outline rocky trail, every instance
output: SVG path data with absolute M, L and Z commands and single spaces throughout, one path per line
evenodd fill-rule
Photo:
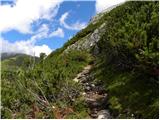
M 89 65 L 87 66 L 86 66 L 82 72 L 78 74 L 76 78 L 73 80 L 76 82 L 80 82 L 84 88 L 84 92 L 82 94 L 85 98 L 85 102 L 86 102 L 89 109 L 90 109 L 89 114 L 91 118 L 98 119 L 110 119 L 113 117 L 110 114 L 109 110 L 108 110 L 107 93 L 103 87 L 101 86 L 103 85 L 94 84 L 93 82 L 94 78 L 93 77 L 90 73 L 90 72 L 92 68 L 92 67 L 93 66 Z

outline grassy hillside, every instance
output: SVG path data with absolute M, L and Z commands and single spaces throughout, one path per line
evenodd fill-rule
M 19 68 L 26 68 L 28 63 L 29 66 L 30 63 L 28 62 L 35 60 L 35 62 L 38 62 L 38 57 L 33 57 L 28 55 L 22 54 L 20 54 L 16 53 L 18 54 L 6 53 L 2 53 L 1 56 L 1 61 L 2 61 L 1 63 L 2 67 L 2 71 L 15 71 Z
M 117 7 L 109 12 L 104 14 L 95 24 L 91 23 L 84 29 L 82 30 L 70 40 L 61 48 L 51 53 L 47 58 L 41 57 L 39 64 L 35 65 L 33 61 L 21 63 L 23 56 L 19 62 L 16 60 L 20 58 L 15 57 L 2 61 L 2 67 L 10 69 L 12 65 L 16 64 L 21 66 L 25 65 L 24 69 L 14 71 L 14 74 L 8 74 L 8 77 L 2 77 L 2 118 L 57 118 L 61 115 L 66 113 L 65 118 L 89 118 L 88 110 L 83 97 L 79 94 L 84 91 L 81 84 L 74 82 L 73 80 L 80 71 L 88 64 L 92 64 L 93 68 L 91 73 L 95 78 L 95 83 L 100 84 L 108 91 L 109 107 L 112 113 L 115 118 L 158 118 L 159 105 L 158 90 L 159 82 L 158 80 L 159 76 L 158 71 L 159 73 L 159 44 L 158 46 L 159 40 L 159 15 L 158 11 L 159 7 L 158 2 L 151 2 L 129 2 Z M 97 44 L 99 55 L 92 54 L 95 48 L 91 47 L 91 52 L 72 50 L 66 53 L 64 51 L 68 46 L 72 45 L 86 36 L 90 34 L 104 23 L 105 23 L 105 32 L 101 37 Z
M 25 54 L 19 53 L 1 53 L 1 59 L 2 61 L 6 59 L 7 59 L 18 56 L 25 56 Z
M 14 73 L 13 77 L 10 73 L 8 77 L 4 77 L 2 81 L 2 106 L 4 106 L 2 109 L 2 118 L 12 118 L 13 113 L 17 113 L 16 114 L 15 118 L 55 118 L 55 113 L 51 110 L 53 110 L 52 106 L 58 106 L 59 109 L 64 108 L 74 107 L 75 112 L 71 116 L 76 117 L 82 118 L 87 116 L 87 108 L 83 107 L 86 105 L 81 101 L 81 98 L 77 98 L 78 93 L 82 90 L 81 85 L 72 81 L 76 74 L 83 69 L 83 67 L 90 63 L 93 58 L 89 54 L 85 52 L 73 51 L 68 54 L 60 54 L 56 51 L 52 57 L 54 56 L 54 59 L 46 58 L 45 60 L 41 60 L 39 64 L 33 69 L 29 68 L 25 69 L 25 71 L 22 70 Z M 38 113 L 34 111 L 33 106 L 35 106 L 39 111 Z M 75 103 L 71 100 L 77 99 L 77 102 Z M 79 115 L 76 114 L 81 114 Z
M 114 114 L 120 118 L 130 118 L 134 117 L 139 118 L 158 118 L 159 114 L 159 100 L 158 96 L 159 80 L 159 26 L 159 2 L 128 2 L 125 4 L 120 6 L 113 10 L 103 18 L 107 22 L 106 31 L 104 35 L 99 42 L 98 45 L 100 49 L 100 53 L 97 57 L 97 62 L 94 71 L 96 75 L 98 80 L 106 86 L 106 90 L 108 90 L 109 95 L 110 107 L 113 111 Z

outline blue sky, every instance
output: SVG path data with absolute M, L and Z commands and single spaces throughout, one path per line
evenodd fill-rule
M 79 31 L 80 30 L 73 30 L 67 29 L 60 25 L 59 20 L 62 15 L 66 12 L 69 12 L 68 20 L 67 18 L 66 21 L 68 24 L 72 24 L 76 22 L 77 20 L 81 22 L 85 22 L 87 24 L 91 17 L 95 15 L 95 5 L 94 7 L 95 1 L 86 1 L 88 2 L 82 1 L 76 1 L 78 2 L 70 1 L 64 1 L 60 6 L 59 10 L 57 14 L 54 18 L 53 21 L 40 20 L 40 25 L 36 26 L 35 23 L 37 22 L 33 23 L 33 29 L 38 29 L 39 26 L 43 24 L 48 24 L 50 29 L 55 29 L 56 31 L 56 28 L 60 27 L 63 29 L 64 33 L 64 37 L 55 36 L 50 38 L 46 38 L 41 40 L 36 43 L 36 45 L 40 45 L 47 44 L 51 49 L 55 49 L 60 47 L 71 37 Z M 2 37 L 5 39 L 9 40 L 11 42 L 19 41 L 24 39 L 28 39 L 33 35 L 31 34 L 22 34 L 19 32 L 15 30 L 11 30 L 11 31 L 3 33 L 2 32 Z
M 56 17 L 55 18 L 55 22 L 50 23 L 53 25 L 54 23 L 56 28 L 59 27 L 61 27 L 63 29 L 64 33 L 64 37 L 62 38 L 61 38 L 57 36 L 50 38 L 49 38 L 39 41 L 38 45 L 45 44 L 45 43 L 49 45 L 52 49 L 55 49 L 60 47 L 68 40 L 80 30 L 71 30 L 64 27 L 59 24 L 59 21 L 58 21 L 65 12 L 69 12 L 69 15 L 67 19 L 66 18 L 66 23 L 70 24 L 74 24 L 77 21 L 83 22 L 87 24 L 89 21 L 91 17 L 91 16 L 95 15 L 95 8 L 94 6 L 95 2 L 91 1 L 93 2 L 83 2 L 85 1 L 77 2 L 73 2 L 69 1 L 71 2 L 66 1 L 68 2 L 63 2 L 60 6 L 59 11 Z
M 0 25 L 0 39 L 2 47 L 1 52 L 16 52 L 39 56 L 39 53 L 44 52 L 47 54 L 56 49 L 63 46 L 63 44 L 76 34 L 77 32 L 86 27 L 90 19 L 98 13 L 111 6 L 118 3 L 116 0 L 108 0 L 111 2 L 104 2 L 104 0 L 99 0 L 81 1 L 75 0 L 71 1 L 57 0 L 43 0 L 11 0 L 8 2 L 0 0 L 0 18 L 2 18 L 2 21 Z

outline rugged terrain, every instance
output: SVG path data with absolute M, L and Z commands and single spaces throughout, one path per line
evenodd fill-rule
M 87 27 L 83 29 L 72 38 L 61 48 L 54 51 L 48 56 L 42 55 L 38 62 L 33 62 L 32 58 L 25 66 L 26 67 L 12 73 L 6 74 L 7 72 L 2 61 L 2 72 L 4 70 L 2 81 L 2 118 L 84 118 L 158 118 L 159 116 L 159 66 L 159 16 L 159 1 L 148 1 L 134 2 L 130 1 L 125 3 L 97 15 L 91 20 Z
M 84 70 L 77 75 L 76 78 L 72 79 L 76 82 L 80 82 L 84 88 L 84 92 L 80 93 L 84 96 L 85 100 L 86 103 L 90 110 L 89 109 L 89 113 L 90 117 L 96 119 L 94 118 L 103 119 L 110 119 L 112 118 L 109 111 L 107 98 L 108 96 L 107 97 L 107 92 L 103 87 L 102 85 L 95 84 L 93 80 L 94 80 L 93 76 L 90 74 L 92 66 L 93 65 L 89 65 L 85 67 Z

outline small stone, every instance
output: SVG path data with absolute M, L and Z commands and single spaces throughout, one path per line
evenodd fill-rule
M 110 114 L 108 110 L 103 110 L 99 111 L 98 115 L 98 119 L 111 119 L 111 118 Z
M 85 91 L 84 93 L 83 91 L 82 95 L 86 95 Z
M 75 99 L 71 99 L 73 103 L 75 100 Z
M 98 119 L 105 119 L 105 116 L 104 115 L 100 115 L 99 114 Z
M 86 85 L 89 85 L 87 82 Z
M 90 46 L 91 48 L 93 45 L 93 43 L 91 43 Z
M 89 103 L 95 102 L 95 100 L 90 98 L 86 98 L 86 102 Z
M 73 81 L 78 82 L 80 81 L 76 78 L 74 79 L 73 80 Z
M 85 89 L 86 91 L 90 91 L 91 89 L 88 85 Z
M 51 107 L 54 109 L 57 107 L 53 106 Z
M 93 87 L 95 87 L 95 85 L 93 84 L 90 85 Z

